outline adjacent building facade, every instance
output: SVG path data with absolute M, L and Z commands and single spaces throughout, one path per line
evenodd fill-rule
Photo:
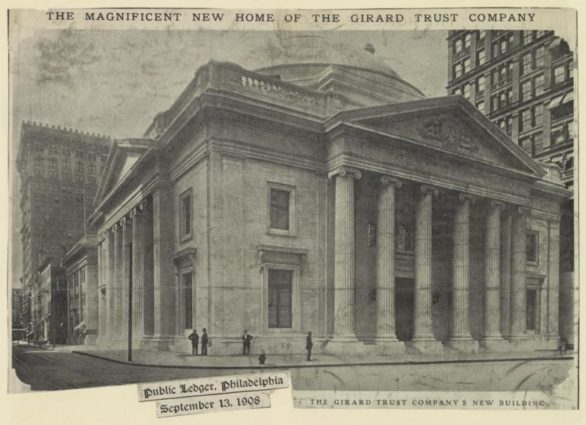
M 324 351 L 395 353 L 409 347 L 425 352 L 453 348 L 467 351 L 557 348 L 560 339 L 559 284 L 559 250 L 561 206 L 570 196 L 557 164 L 539 164 L 471 104 L 458 96 L 428 99 L 377 58 L 373 45 L 364 49 L 348 52 L 347 46 L 323 46 L 321 57 L 299 57 L 304 50 L 297 45 L 279 62 L 253 72 L 231 63 L 211 62 L 201 68 L 171 108 L 157 116 L 143 138 L 115 141 L 108 157 L 89 222 L 97 229 L 97 343 L 107 347 L 126 344 L 129 319 L 136 345 L 153 349 L 186 350 L 191 329 L 206 328 L 213 342 L 211 353 L 238 353 L 243 328 L 255 336 L 255 349 L 273 352 L 303 352 L 305 334 L 311 330 Z
M 26 122 L 22 125 L 20 145 L 17 162 L 20 179 L 21 236 L 23 265 L 23 274 L 22 281 L 24 296 L 25 325 L 30 329 L 37 329 L 39 325 L 32 316 L 33 288 L 41 265 L 49 258 L 53 259 L 52 268 L 57 267 L 59 259 L 87 230 L 87 219 L 91 211 L 91 204 L 96 192 L 98 179 L 103 169 L 112 140 L 100 135 L 84 133 L 77 130 L 39 124 L 32 122 Z

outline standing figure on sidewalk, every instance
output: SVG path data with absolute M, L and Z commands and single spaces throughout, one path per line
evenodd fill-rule
M 191 342 L 192 346 L 192 355 L 197 355 L 198 353 L 199 336 L 196 331 L 195 328 L 190 335 L 189 334 L 188 338 Z
M 260 365 L 264 365 L 266 361 L 266 355 L 264 351 L 265 350 L 261 350 L 261 353 L 258 358 L 259 362 Z
M 250 353 L 251 343 L 253 337 L 247 333 L 247 330 L 244 330 L 244 333 L 242 337 L 243 345 L 243 355 L 247 355 Z
M 312 337 L 312 333 L 313 332 L 309 331 L 306 340 L 307 360 L 308 361 L 312 360 L 311 359 L 311 355 L 313 344 Z
M 201 355 L 205 355 L 209 354 L 207 352 L 208 342 L 209 342 L 207 333 L 206 328 L 203 328 L 201 339 Z

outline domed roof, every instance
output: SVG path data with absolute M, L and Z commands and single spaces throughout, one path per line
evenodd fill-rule
M 345 43 L 329 40 L 320 35 L 297 35 L 281 39 L 278 46 L 273 45 L 269 47 L 268 55 L 265 61 L 266 65 L 256 70 L 260 72 L 265 72 L 269 69 L 277 66 L 306 64 L 310 65 L 336 65 L 373 71 L 394 78 L 401 79 L 398 74 L 377 55 L 374 48 L 371 44 L 350 46 Z

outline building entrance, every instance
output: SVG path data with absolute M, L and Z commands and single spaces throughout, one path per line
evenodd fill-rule
M 401 341 L 408 341 L 412 339 L 414 331 L 414 279 L 410 278 L 396 278 L 395 303 L 395 316 L 396 336 Z

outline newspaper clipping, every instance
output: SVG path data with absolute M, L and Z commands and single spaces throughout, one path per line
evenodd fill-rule
M 315 411 L 326 409 L 480 409 L 533 410 L 578 408 L 578 291 L 574 273 L 576 255 L 575 150 L 577 143 L 577 11 L 562 8 L 418 9 L 243 9 L 67 8 L 40 10 L 14 8 L 8 11 L 10 215 L 11 392 L 44 391 L 137 384 L 139 405 L 156 406 L 156 418 L 244 409 L 270 408 L 272 394 L 292 391 L 293 406 Z

